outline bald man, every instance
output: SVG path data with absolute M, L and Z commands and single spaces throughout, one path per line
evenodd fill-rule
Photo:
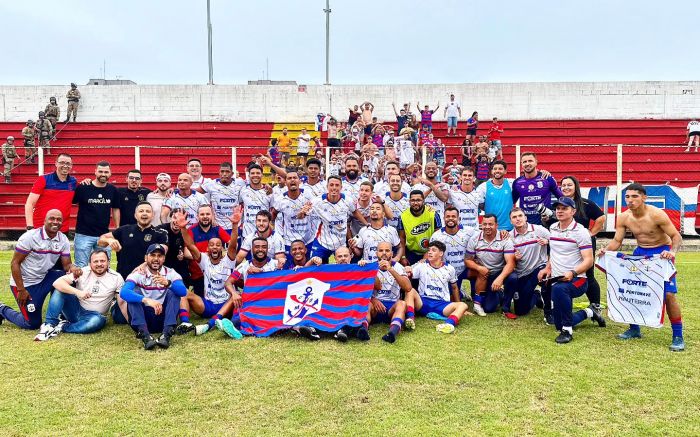
M 164 201 L 160 215 L 161 222 L 166 224 L 169 220 L 171 210 L 178 208 L 183 209 L 187 215 L 188 222 L 188 226 L 196 225 L 197 221 L 198 213 L 200 206 L 205 205 L 209 205 L 209 202 L 204 195 L 192 189 L 193 179 L 191 175 L 187 173 L 182 173 L 178 176 L 177 185 L 177 191 L 169 198 Z
M 80 276 L 81 270 L 71 263 L 69 240 L 60 230 L 63 223 L 62 213 L 57 209 L 52 209 L 47 212 L 43 227 L 28 230 L 20 237 L 10 264 L 11 272 L 10 287 L 18 305 L 19 311 L 15 311 L 5 304 L 0 303 L 0 324 L 5 319 L 23 329 L 36 329 L 41 326 L 42 318 L 42 308 L 45 299 L 53 289 L 53 282 L 67 273 L 73 273 L 76 278 Z M 60 258 L 63 270 L 54 270 L 54 266 Z

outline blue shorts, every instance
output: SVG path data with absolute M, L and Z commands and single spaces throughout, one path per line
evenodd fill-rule
M 457 127 L 457 123 L 458 117 L 447 117 L 447 126 L 450 127 L 455 128 Z
M 391 323 L 391 318 L 389 314 L 390 309 L 396 304 L 396 301 L 380 300 L 385 307 L 387 312 L 376 314 L 372 320 L 372 323 L 382 323 L 387 324 Z
M 469 135 L 476 136 L 477 134 L 477 129 L 467 129 L 467 135 Z
M 206 318 L 210 318 L 217 314 L 222 307 L 226 302 L 223 302 L 219 304 L 214 303 L 206 299 L 202 299 L 204 306 L 204 310 L 200 317 Z
M 653 248 L 649 248 L 637 247 L 633 252 L 632 256 L 650 256 L 662 253 L 664 251 L 670 251 L 671 249 L 669 245 L 664 245 Z M 664 291 L 667 293 L 677 293 L 677 282 L 676 277 L 672 277 L 670 281 L 664 281 Z
M 418 315 L 425 316 L 429 313 L 433 312 L 442 315 L 445 308 L 453 302 L 439 300 L 421 296 L 421 299 L 423 304 L 420 310 L 418 310 Z
M 311 253 L 309 259 L 315 256 L 321 258 L 324 264 L 328 263 L 330 256 L 334 255 L 334 251 L 323 246 L 315 239 L 311 245 Z

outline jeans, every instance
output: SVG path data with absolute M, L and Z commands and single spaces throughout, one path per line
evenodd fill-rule
M 585 310 L 578 311 L 572 315 L 573 299 L 583 295 L 586 291 L 588 287 L 586 278 L 574 278 L 574 280 L 569 282 L 559 282 L 552 285 L 553 316 L 557 330 L 561 330 L 564 327 L 573 327 L 587 318 Z
M 58 317 L 62 313 L 68 322 L 63 328 L 62 332 L 68 333 L 85 334 L 97 332 L 105 326 L 107 319 L 102 315 L 94 311 L 85 310 L 80 304 L 79 299 L 75 295 L 63 293 L 59 291 L 55 291 L 52 295 L 48 304 L 45 322 L 54 326 L 59 323 Z
M 94 237 L 76 233 L 74 241 L 75 265 L 79 267 L 84 267 L 89 265 L 89 258 L 92 251 L 98 248 L 97 243 L 100 237 Z M 101 248 L 106 251 L 111 260 L 111 248 L 109 247 Z
M 40 283 L 25 287 L 30 296 L 30 298 L 24 306 L 19 306 L 19 311 L 14 310 L 7 306 L 3 307 L 0 315 L 12 323 L 23 329 L 38 329 L 42 321 L 42 309 L 44 301 L 49 294 L 53 291 L 53 282 L 64 275 L 65 272 L 58 270 L 49 270 L 44 278 Z M 10 286 L 11 290 L 16 300 L 17 298 L 17 291 L 15 286 Z

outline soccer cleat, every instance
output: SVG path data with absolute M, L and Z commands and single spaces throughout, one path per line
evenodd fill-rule
M 335 339 L 342 343 L 344 343 L 348 341 L 348 336 L 346 332 L 342 328 L 336 332 L 334 336 Z
M 623 340 L 627 340 L 636 338 L 640 338 L 643 336 L 642 335 L 639 329 L 628 328 L 624 333 L 618 334 L 617 338 Z
M 473 305 L 473 309 L 474 313 L 481 317 L 485 317 L 486 315 L 486 314 L 481 305 L 476 303 Z
M 2 324 L 5 318 L 2 315 L 3 310 L 8 306 L 0 302 L 0 325 Z
M 512 320 L 517 319 L 517 315 L 514 314 L 514 313 L 506 311 L 504 311 L 503 314 L 505 318 L 510 319 Z
M 546 325 L 553 325 L 555 324 L 553 315 L 551 312 L 547 312 L 544 316 L 544 321 Z
M 184 335 L 195 330 L 195 326 L 191 323 L 187 322 L 182 322 L 176 327 L 175 331 L 176 335 Z
M 313 327 L 299 327 L 298 331 L 299 335 L 308 339 L 314 341 L 320 340 L 320 336 Z
M 593 313 L 592 317 L 591 318 L 592 321 L 597 322 L 599 327 L 606 327 L 606 322 L 602 315 L 601 309 L 599 304 L 590 304 L 589 307 Z
M 243 338 L 243 336 L 239 330 L 235 328 L 234 324 L 231 320 L 227 318 L 217 319 L 215 323 L 216 327 L 230 337 L 234 339 L 239 340 Z
M 39 333 L 35 336 L 34 341 L 45 341 L 56 335 L 55 331 L 56 329 L 53 325 L 46 323 L 42 323 L 40 327 Z
M 443 315 L 435 312 L 431 312 L 426 315 L 426 318 L 433 320 L 441 321 L 448 320 L 446 319 L 448 318 Z
M 454 325 L 447 323 L 441 323 L 436 326 L 436 331 L 442 333 L 449 334 L 454 333 L 455 329 Z
M 415 326 L 416 327 L 414 318 L 407 318 L 404 323 L 404 325 L 405 329 L 410 330 L 415 330 Z
M 678 352 L 686 350 L 685 349 L 685 343 L 683 338 L 681 337 L 677 336 L 673 337 L 672 343 L 669 347 L 670 351 L 674 352 Z
M 57 325 L 56 326 L 54 332 L 55 332 L 54 336 L 56 336 L 61 333 L 63 332 L 63 330 L 68 323 L 69 323 L 67 320 L 61 319 Z
M 573 339 L 573 335 L 567 331 L 563 330 L 562 330 L 555 340 L 556 343 L 561 344 L 565 344 L 571 342 Z
M 396 336 L 391 332 L 388 332 L 388 333 L 383 336 L 382 335 L 382 340 L 386 342 L 391 343 L 393 344 L 396 340 Z
M 363 326 L 358 329 L 356 336 L 359 340 L 364 341 L 368 341 L 370 340 L 370 336 L 367 328 Z
M 162 348 L 164 349 L 168 349 L 170 345 L 171 335 L 172 337 L 173 332 L 172 328 L 166 332 L 162 333 L 160 337 L 156 340 L 157 345 Z
M 157 342 L 150 333 L 140 332 L 138 337 L 142 340 L 144 347 L 145 350 L 151 350 L 155 348 L 157 344 Z
M 206 333 L 210 330 L 210 328 L 208 324 L 199 324 L 201 325 L 196 325 L 195 330 L 195 335 L 198 336 L 204 335 Z

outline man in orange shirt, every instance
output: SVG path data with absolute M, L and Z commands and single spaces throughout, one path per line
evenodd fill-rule
M 290 151 L 292 142 L 292 138 L 288 134 L 288 129 L 283 127 L 282 135 L 279 136 L 277 140 L 277 144 L 280 152 L 282 161 L 282 165 L 285 166 L 288 164 L 290 157 Z

